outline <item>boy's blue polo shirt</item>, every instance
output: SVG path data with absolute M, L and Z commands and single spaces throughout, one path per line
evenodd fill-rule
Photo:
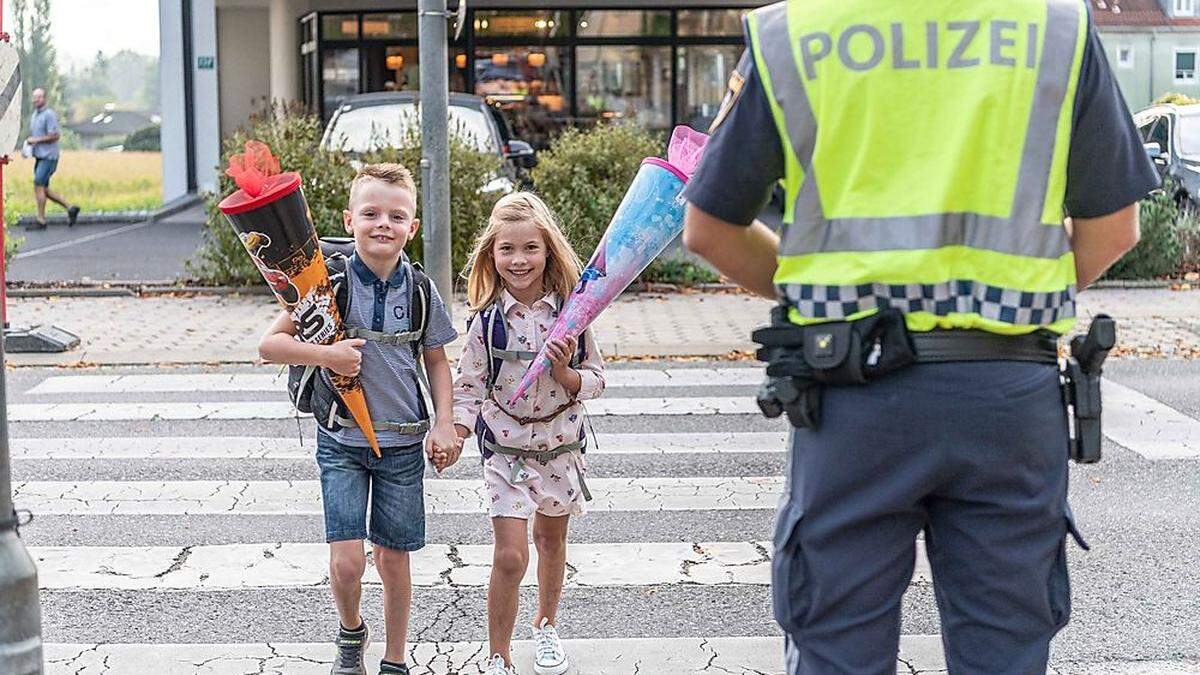
M 416 364 L 410 344 L 394 346 L 368 340 L 363 346 L 360 378 L 372 420 L 379 422 L 412 422 L 422 418 L 423 401 L 417 377 Z M 350 257 L 346 279 L 350 308 L 343 320 L 347 327 L 355 327 L 389 333 L 410 331 L 409 286 L 411 282 L 411 268 L 403 255 L 397 269 L 386 281 L 379 278 L 355 255 Z M 430 314 L 422 349 L 436 348 L 452 342 L 457 335 L 435 286 L 431 285 Z M 380 447 L 406 446 L 421 442 L 424 434 L 403 434 L 381 431 L 376 433 Z M 336 432 L 321 430 L 342 444 L 364 447 L 369 443 L 358 428 L 345 428 Z

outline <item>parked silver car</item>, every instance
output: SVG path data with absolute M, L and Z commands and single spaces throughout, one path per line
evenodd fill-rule
M 322 142 L 323 147 L 348 153 L 356 157 L 382 147 L 397 147 L 420 134 L 419 92 L 402 91 L 364 94 L 347 98 L 336 110 L 327 125 Z M 481 190 L 487 192 L 495 190 L 506 192 L 528 183 L 527 171 L 536 164 L 535 150 L 528 143 L 512 138 L 511 128 L 499 110 L 488 104 L 482 97 L 451 92 L 448 107 L 450 132 L 482 152 L 495 154 L 504 161 L 504 171 Z
M 1200 104 L 1188 105 L 1167 105 L 1153 106 L 1138 112 L 1133 116 L 1148 155 L 1165 181 L 1169 180 L 1177 203 L 1194 208 L 1200 203 Z

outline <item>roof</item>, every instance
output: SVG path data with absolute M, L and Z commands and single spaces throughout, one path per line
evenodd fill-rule
M 158 124 L 156 117 L 146 113 L 134 111 L 124 111 L 112 110 L 99 114 L 87 121 L 65 125 L 74 132 L 82 136 L 111 136 L 126 135 L 147 127 Z
M 1172 17 L 1167 14 L 1157 0 L 1089 0 L 1090 7 L 1094 24 L 1100 28 L 1116 26 L 1161 26 L 1200 27 L 1200 17 Z

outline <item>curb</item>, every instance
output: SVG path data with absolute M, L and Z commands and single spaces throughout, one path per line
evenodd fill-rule
M 153 222 L 165 219 L 184 211 L 193 206 L 201 203 L 201 198 L 196 195 L 189 195 L 174 200 L 155 209 L 149 210 L 119 211 L 109 211 L 90 213 L 82 213 L 76 220 L 76 225 Z M 46 217 L 46 225 L 67 226 L 67 216 L 59 214 Z M 22 216 L 14 226 L 24 228 L 35 223 L 36 219 L 31 216 Z
M 1104 280 L 1098 281 L 1092 284 L 1088 289 L 1104 289 L 1111 290 L 1120 289 L 1124 290 L 1141 289 L 1172 289 L 1182 284 L 1196 284 L 1196 282 L 1190 282 L 1183 279 L 1157 279 L 1153 280 Z

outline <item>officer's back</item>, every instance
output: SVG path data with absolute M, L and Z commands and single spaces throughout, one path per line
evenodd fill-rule
M 954 673 L 1044 673 L 1049 641 L 1069 618 L 1064 538 L 1074 528 L 1067 505 L 1067 426 L 1053 340 L 1074 325 L 1076 289 L 1091 282 L 1136 240 L 1136 202 L 1157 184 L 1082 2 L 1067 0 L 884 2 L 869 0 L 804 0 L 757 9 L 746 20 L 748 49 L 730 83 L 703 163 L 690 184 L 686 243 L 748 289 L 782 301 L 777 329 L 761 334 L 771 373 L 794 386 L 775 391 L 795 410 L 788 492 L 777 525 L 773 588 L 776 617 L 789 637 L 789 670 L 794 673 L 894 673 L 901 601 L 913 570 L 913 539 L 922 529 L 933 569 L 948 664 Z M 778 239 L 753 217 L 778 180 L 785 192 L 784 231 Z M 1074 218 L 1073 237 L 1063 225 L 1066 216 Z

